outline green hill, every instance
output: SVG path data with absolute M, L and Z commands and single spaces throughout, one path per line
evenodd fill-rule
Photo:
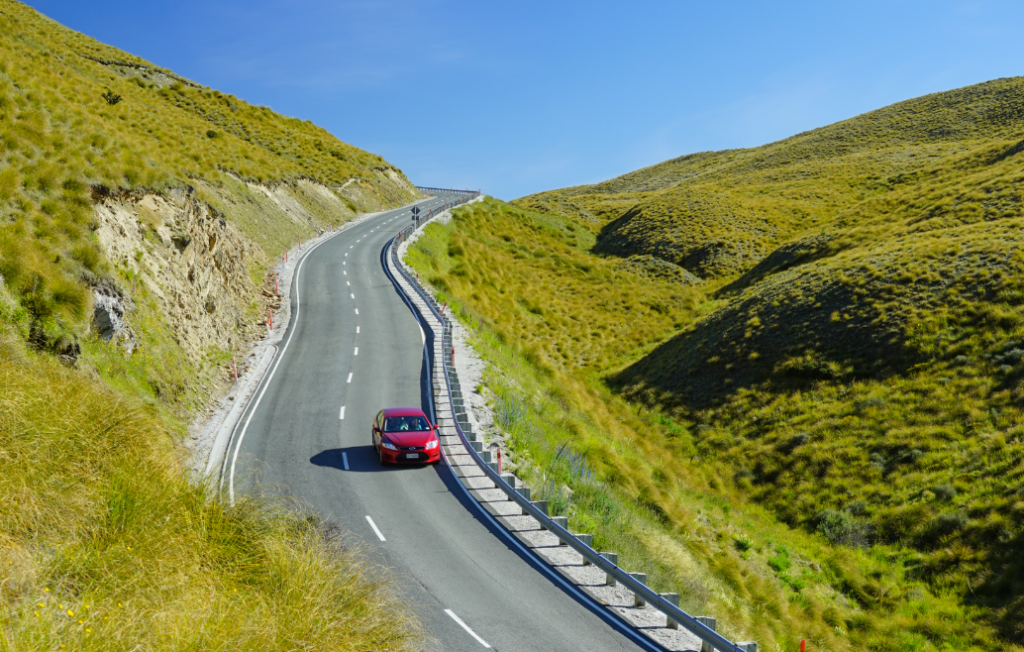
M 1015 77 L 912 100 L 759 148 L 689 155 L 600 183 L 461 210 L 449 226 L 432 228 L 411 256 L 421 273 L 481 326 L 481 348 L 502 371 L 488 380 L 512 446 L 539 485 L 571 488 L 571 501 L 557 491 L 575 529 L 597 531 L 667 591 L 689 586 L 692 609 L 720 613 L 720 623 L 771 648 L 805 636 L 830 649 L 986 649 L 1024 644 L 1024 569 L 1016 553 L 1024 539 L 1024 493 L 1019 486 L 1024 448 L 1024 290 L 1022 279 L 1024 79 Z
M 400 171 L 377 156 L 345 144 L 314 124 L 253 106 L 60 26 L 20 3 L 0 0 L 0 650 L 77 650 L 284 649 L 404 650 L 419 646 L 419 630 L 389 587 L 386 572 L 368 566 L 360 551 L 317 517 L 273 498 L 246 495 L 231 506 L 201 479 L 190 477 L 183 442 L 187 423 L 229 384 L 231 358 L 264 331 L 258 321 L 276 304 L 272 266 L 288 248 L 365 212 L 406 203 L 419 195 Z
M 110 272 L 90 232 L 92 204 L 109 192 L 127 196 L 199 185 L 200 198 L 227 215 L 235 213 L 226 205 L 238 180 L 277 185 L 310 178 L 335 189 L 353 183 L 370 187 L 369 201 L 354 201 L 351 208 L 401 204 L 416 194 L 402 173 L 379 157 L 341 142 L 312 123 L 280 115 L 180 77 L 167 70 L 67 29 L 18 3 L 6 0 L 0 6 L 0 127 L 3 137 L 0 153 L 0 209 L 4 218 L 0 236 L 0 271 L 7 287 L 27 313 L 26 318 L 48 346 L 67 336 L 88 312 L 89 298 L 81 277 L 107 276 Z M 281 243 L 266 253 L 280 255 Z

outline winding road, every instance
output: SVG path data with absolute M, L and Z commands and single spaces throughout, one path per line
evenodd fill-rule
M 282 341 L 272 370 L 241 418 L 246 425 L 228 452 L 236 490 L 256 478 L 300 498 L 366 544 L 380 563 L 395 570 L 404 599 L 422 620 L 439 649 L 472 651 L 486 649 L 548 652 L 554 650 L 618 651 L 639 649 L 606 614 L 579 601 L 537 569 L 535 560 L 506 542 L 480 508 L 463 493 L 447 466 L 381 468 L 369 440 L 372 417 L 382 407 L 412 405 L 429 412 L 424 345 L 432 342 L 382 268 L 381 255 L 386 243 L 410 222 L 410 208 L 391 210 L 338 233 L 307 254 L 294 275 L 291 291 L 292 320 Z M 454 198 L 442 194 L 418 204 L 424 213 Z

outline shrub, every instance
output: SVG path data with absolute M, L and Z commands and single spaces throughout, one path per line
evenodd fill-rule
M 928 510 L 923 504 L 914 504 L 904 507 L 900 507 L 884 512 L 877 517 L 875 530 L 878 540 L 890 543 L 898 543 L 910 541 L 918 529 L 928 517 Z
M 110 105 L 115 105 L 122 101 L 122 96 L 114 93 L 108 89 L 101 97 Z
M 934 545 L 938 543 L 943 539 L 961 530 L 966 524 L 968 520 L 967 515 L 961 512 L 945 512 L 930 519 L 918 537 L 918 544 L 925 547 Z
M 931 490 L 935 497 L 941 500 L 949 501 L 956 497 L 957 493 L 956 489 L 951 484 L 941 484 L 933 487 Z
M 872 529 L 870 524 L 855 518 L 847 511 L 842 511 L 827 509 L 817 514 L 814 519 L 816 523 L 816 531 L 834 545 L 840 545 L 852 547 L 865 548 L 870 546 Z

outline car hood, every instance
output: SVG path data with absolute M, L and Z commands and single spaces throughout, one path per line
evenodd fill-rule
M 432 431 L 419 431 L 409 432 L 387 432 L 383 435 L 394 444 L 398 446 L 424 446 L 432 437 Z

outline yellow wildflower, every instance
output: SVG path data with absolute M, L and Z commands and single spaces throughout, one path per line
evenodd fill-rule
M 68 615 L 73 617 L 75 615 L 73 611 L 69 609 L 68 608 L 67 613 Z

